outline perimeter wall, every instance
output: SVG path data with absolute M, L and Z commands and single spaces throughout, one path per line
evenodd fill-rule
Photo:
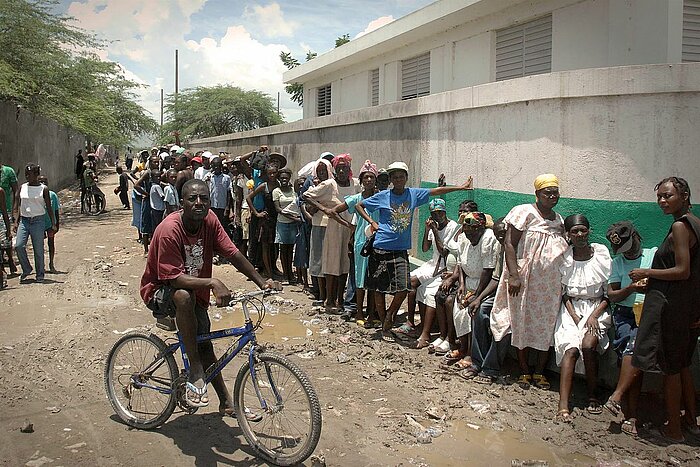
M 460 184 L 469 174 L 474 176 L 475 191 L 448 195 L 448 214 L 455 219 L 459 201 L 470 197 L 495 218 L 505 215 L 513 205 L 534 201 L 532 181 L 540 173 L 552 172 L 560 176 L 562 198 L 557 209 L 561 214 L 584 213 L 592 223 L 593 241 L 605 243 L 604 234 L 611 223 L 628 218 L 637 224 L 646 245 L 659 245 L 671 223 L 656 206 L 653 187 L 661 178 L 672 175 L 683 176 L 696 190 L 700 185 L 700 127 L 700 64 L 633 66 L 567 71 L 485 84 L 409 100 L 235 134 L 190 142 L 192 147 L 242 154 L 264 144 L 286 155 L 293 170 L 326 151 L 351 154 L 355 171 L 367 157 L 382 167 L 397 159 L 408 163 L 412 185 L 433 186 L 440 173 L 446 174 L 448 184 Z M 421 222 L 428 214 L 424 207 L 419 216 Z
M 78 150 L 85 146 L 85 136 L 68 129 L 47 118 L 35 115 L 8 102 L 0 102 L 0 162 L 14 168 L 18 175 L 18 181 L 20 185 L 25 182 L 23 167 L 28 163 L 37 163 L 41 166 L 42 174 L 47 175 L 51 189 L 56 191 L 70 184 L 75 178 L 74 171 L 75 161 L 74 157 Z

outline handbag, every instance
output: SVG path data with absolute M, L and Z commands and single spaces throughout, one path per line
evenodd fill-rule
M 373 246 L 376 234 L 372 234 L 371 236 L 367 237 L 366 241 L 364 243 L 360 252 L 360 255 L 364 257 L 369 257 L 373 249 Z

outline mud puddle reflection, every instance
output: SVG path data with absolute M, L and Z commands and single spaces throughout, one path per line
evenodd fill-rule
M 275 314 L 267 312 L 260 328 L 256 332 L 256 337 L 260 343 L 270 342 L 273 343 L 278 343 L 299 341 L 307 337 L 307 327 L 312 333 L 316 334 L 316 326 L 306 326 L 296 317 L 290 314 L 278 313 Z M 235 308 L 231 310 L 218 309 L 210 314 L 212 325 L 212 330 L 217 330 L 235 327 L 239 327 L 244 325 L 244 317 L 241 308 Z M 251 316 L 253 323 L 257 323 L 258 313 L 252 313 Z
M 431 466 L 478 465 L 511 465 L 512 460 L 529 461 L 543 461 L 543 464 L 535 463 L 524 465 L 550 465 L 589 466 L 597 464 L 596 459 L 577 453 L 570 453 L 539 440 L 527 439 L 519 432 L 508 430 L 498 431 L 490 429 L 488 425 L 482 426 L 478 429 L 470 428 L 474 426 L 462 420 L 451 421 L 451 426 L 440 436 L 433 439 L 431 444 L 417 444 L 398 448 L 399 453 L 414 464 L 426 464 Z

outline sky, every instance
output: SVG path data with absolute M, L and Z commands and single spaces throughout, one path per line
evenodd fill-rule
M 160 88 L 167 94 L 174 92 L 174 51 L 179 50 L 179 89 L 226 84 L 267 93 L 276 101 L 280 92 L 280 110 L 286 122 L 301 119 L 302 110 L 284 91 L 282 76 L 286 69 L 279 59 L 280 51 L 289 52 L 302 63 L 308 50 L 321 54 L 333 48 L 337 37 L 347 34 L 353 39 L 429 4 L 432 0 L 327 0 L 323 1 L 289 0 L 251 2 L 231 0 L 58 0 L 56 12 L 73 17 L 77 26 L 93 32 L 109 43 L 99 54 L 103 59 L 119 63 L 128 78 L 146 86 L 138 92 L 139 103 L 160 121 Z

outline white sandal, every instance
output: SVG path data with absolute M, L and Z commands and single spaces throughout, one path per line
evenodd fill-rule
M 451 350 L 451 346 L 447 340 L 443 340 L 439 345 L 435 347 L 435 354 L 438 355 L 444 355 Z
M 428 353 L 430 354 L 435 353 L 437 347 L 442 344 L 443 340 L 439 337 L 432 342 L 428 345 Z

